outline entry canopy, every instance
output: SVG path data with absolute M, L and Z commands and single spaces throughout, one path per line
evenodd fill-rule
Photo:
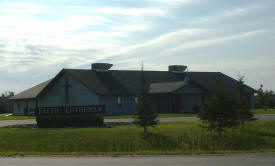
M 170 93 L 174 92 L 187 85 L 188 85 L 188 83 L 183 81 L 178 81 L 176 82 L 168 82 L 158 83 L 154 83 L 150 84 L 150 92 L 148 93 L 153 94 L 166 93 Z

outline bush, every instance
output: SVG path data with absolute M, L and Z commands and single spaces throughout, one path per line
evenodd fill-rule
M 56 116 L 37 116 L 36 119 L 38 128 L 53 128 L 72 127 L 78 127 L 97 126 L 102 126 L 104 125 L 104 121 L 102 116 L 90 115 L 86 116 L 88 115 L 81 116 L 79 115 L 75 116 L 61 115 L 63 116 L 58 115 Z

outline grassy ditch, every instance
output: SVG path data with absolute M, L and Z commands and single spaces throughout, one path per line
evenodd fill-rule
M 0 155 L 53 155 L 57 154 L 74 155 L 90 154 L 113 155 L 122 155 L 127 154 L 131 155 L 138 154 L 183 154 L 206 153 L 233 152 L 250 152 L 275 151 L 275 121 L 256 121 L 250 123 L 246 126 L 228 130 L 222 137 L 210 133 L 199 127 L 200 122 L 188 122 L 162 123 L 155 128 L 150 128 L 151 135 L 143 136 L 142 129 L 132 125 L 124 126 L 119 126 L 112 128 L 92 128 L 58 129 L 0 129 Z

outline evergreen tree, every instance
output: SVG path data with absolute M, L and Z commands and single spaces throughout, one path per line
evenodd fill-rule
M 212 92 L 212 96 L 203 104 L 203 109 L 199 115 L 199 118 L 204 122 L 208 122 L 208 126 L 204 126 L 210 130 L 217 132 L 220 135 L 225 128 L 229 128 L 237 126 L 241 124 L 245 124 L 246 121 L 250 121 L 255 120 L 254 115 L 250 109 L 250 103 L 249 105 L 250 97 L 250 93 L 246 92 L 244 81 L 244 76 L 239 77 L 237 86 L 235 92 L 230 92 L 226 90 L 221 82 L 217 82 L 216 89 Z
M 140 89 L 138 93 L 138 99 L 134 109 L 134 115 L 135 113 L 134 120 L 135 118 L 134 124 L 139 125 L 137 126 L 143 127 L 145 135 L 147 132 L 147 127 L 150 126 L 155 127 L 153 126 L 157 125 L 159 120 L 157 119 L 158 115 L 156 112 L 155 107 L 153 104 L 149 95 L 149 90 L 151 89 L 147 86 L 144 74 L 143 67 L 142 65 L 141 76 L 140 85 Z
M 206 101 L 203 105 L 203 109 L 202 110 L 199 114 L 199 118 L 205 123 L 208 125 L 204 126 L 202 126 L 207 128 L 211 131 L 218 132 L 219 136 L 223 132 L 225 128 L 228 128 L 236 126 L 240 124 L 239 117 L 239 115 L 240 111 L 238 102 L 234 96 L 230 93 L 225 90 L 224 86 L 220 83 L 218 83 L 218 85 L 214 90 L 211 95 Z
M 263 108 L 266 102 L 265 100 L 266 100 L 264 95 L 263 86 L 261 83 L 259 90 L 258 88 L 257 92 L 257 96 L 256 107 L 259 108 Z
M 240 76 L 238 79 L 238 84 L 236 90 L 235 97 L 238 105 L 239 111 L 239 119 L 242 124 L 243 124 L 247 121 L 250 121 L 255 120 L 253 112 L 250 109 L 250 100 L 251 94 L 246 92 L 245 90 L 244 77 L 245 76 Z

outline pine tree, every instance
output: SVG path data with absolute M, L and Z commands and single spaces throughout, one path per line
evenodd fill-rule
M 239 120 L 239 105 L 238 103 L 231 93 L 227 92 L 223 85 L 219 82 L 215 90 L 213 90 L 212 94 L 203 105 L 203 110 L 199 113 L 199 117 L 204 123 L 208 124 L 202 127 L 204 127 L 211 131 L 218 132 L 219 135 L 227 128 L 233 127 L 239 125 L 240 121 Z
M 238 85 L 237 85 L 235 97 L 237 102 L 238 102 L 239 113 L 239 117 L 241 124 L 243 124 L 247 121 L 250 121 L 255 120 L 253 112 L 250 109 L 250 103 L 249 105 L 250 98 L 250 94 L 245 91 L 244 76 L 240 76 L 238 79 Z
M 155 107 L 151 100 L 151 99 L 149 95 L 150 88 L 147 86 L 144 74 L 143 67 L 142 65 L 141 76 L 140 85 L 140 89 L 138 93 L 138 99 L 134 109 L 134 115 L 135 113 L 134 120 L 135 118 L 134 124 L 136 124 L 138 126 L 143 127 L 145 135 L 147 132 L 147 127 L 150 126 L 155 127 L 153 126 L 157 125 L 159 120 L 157 119 L 158 115 L 155 110 Z
M 264 97 L 263 85 L 261 84 L 259 89 L 257 89 L 257 96 L 256 107 L 259 108 L 264 108 L 264 106 L 266 102 L 265 95 Z
M 212 92 L 212 96 L 203 104 L 203 110 L 200 112 L 199 117 L 203 122 L 207 122 L 208 124 L 207 126 L 203 126 L 210 130 L 218 132 L 219 136 L 225 128 L 229 128 L 237 126 L 241 124 L 245 124 L 246 121 L 250 121 L 255 120 L 254 115 L 251 111 L 250 108 L 249 102 L 248 102 L 250 98 L 249 93 L 245 91 L 244 76 L 238 78 L 238 83 L 234 92 L 230 92 L 225 89 L 222 83 L 218 81 L 217 84 L 216 89 Z

